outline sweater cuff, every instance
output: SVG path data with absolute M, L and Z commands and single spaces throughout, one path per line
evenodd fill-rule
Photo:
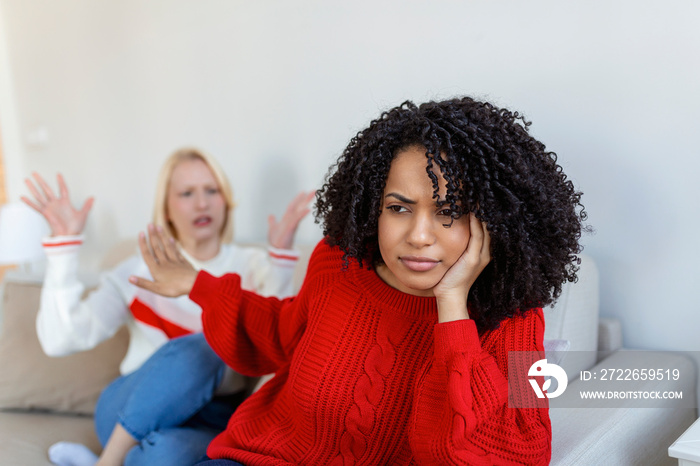
M 435 359 L 439 361 L 444 361 L 451 358 L 456 354 L 472 353 L 477 355 L 481 350 L 481 345 L 475 322 L 471 319 L 464 319 L 454 321 L 436 324 L 434 329 Z
M 217 278 L 210 274 L 204 270 L 199 270 L 192 288 L 188 296 L 193 301 L 199 304 L 199 301 L 211 293 L 216 289 Z
M 42 245 L 46 254 L 49 255 L 69 253 L 77 251 L 82 244 L 84 239 L 84 235 L 65 235 L 63 236 L 55 236 L 43 238 Z
M 271 262 L 276 265 L 281 266 L 294 267 L 299 259 L 300 254 L 298 251 L 289 249 L 282 249 L 276 248 L 272 246 L 268 246 L 268 253 L 270 257 Z
M 228 273 L 220 277 L 216 277 L 202 269 L 198 273 L 192 288 L 188 296 L 193 301 L 201 305 L 201 302 L 211 302 L 213 296 L 217 296 L 235 292 L 236 289 L 240 290 L 240 285 L 241 279 L 239 275 L 234 273 Z
M 81 234 L 74 236 L 63 236 L 47 237 L 42 240 L 42 245 L 47 257 L 46 271 L 44 285 L 49 288 L 64 288 L 76 285 L 79 265 L 78 254 L 83 237 Z

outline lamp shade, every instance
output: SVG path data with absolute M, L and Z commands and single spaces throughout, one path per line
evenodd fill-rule
M 43 258 L 44 254 L 42 244 L 42 238 L 48 235 L 49 229 L 46 221 L 42 216 L 23 203 L 16 202 L 0 206 L 0 264 L 18 264 L 30 262 Z

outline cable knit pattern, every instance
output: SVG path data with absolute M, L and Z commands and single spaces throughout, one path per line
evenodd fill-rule
M 275 377 L 239 407 L 225 431 L 212 441 L 207 454 L 213 458 L 228 458 L 250 465 L 351 465 L 548 464 L 552 433 L 546 408 L 518 409 L 508 407 L 507 360 L 508 351 L 542 351 L 544 324 L 540 310 L 504 322 L 499 329 L 479 335 L 473 320 L 437 324 L 436 299 L 406 295 L 386 285 L 374 272 L 352 264 L 343 271 L 341 252 L 321 241 L 312 255 L 304 284 L 297 297 L 287 299 L 265 298 L 241 290 L 239 276 L 232 274 L 217 278 L 201 271 L 189 297 L 202 306 L 204 334 L 220 357 L 240 373 L 254 375 L 275 372 Z

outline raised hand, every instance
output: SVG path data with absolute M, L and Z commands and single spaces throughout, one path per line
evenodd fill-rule
M 139 245 L 142 256 L 152 275 L 152 280 L 134 276 L 129 277 L 130 283 L 147 290 L 166 297 L 174 297 L 189 294 L 194 284 L 198 272 L 180 253 L 173 238 L 168 236 L 162 228 L 148 225 L 148 237 L 143 233 L 139 233 Z
M 88 198 L 79 210 L 74 208 L 70 201 L 67 187 L 61 174 L 57 175 L 59 190 L 58 198 L 50 187 L 40 175 L 32 173 L 37 186 L 29 179 L 25 179 L 25 183 L 35 199 L 33 200 L 25 196 L 20 197 L 22 201 L 42 215 L 47 221 L 52 231 L 52 236 L 75 235 L 81 234 L 85 226 L 86 220 L 94 201 L 93 197 Z
M 491 259 L 490 250 L 490 236 L 485 223 L 479 221 L 474 214 L 469 213 L 470 238 L 465 251 L 446 273 L 438 284 L 433 289 L 438 305 L 438 320 L 442 322 L 469 318 L 466 306 L 467 296 L 471 287 Z
M 281 220 L 277 222 L 274 216 L 270 215 L 268 219 L 269 228 L 268 233 L 268 241 L 271 246 L 280 249 L 291 249 L 293 246 L 295 233 L 301 220 L 310 212 L 309 204 L 315 196 L 315 191 L 311 191 L 307 193 L 301 191 L 289 204 Z

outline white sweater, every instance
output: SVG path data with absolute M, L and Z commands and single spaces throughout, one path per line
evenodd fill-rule
M 129 348 L 120 368 L 122 374 L 127 374 L 137 369 L 161 346 L 173 337 L 201 331 L 201 308 L 186 296 L 167 298 L 139 288 L 129 282 L 128 277 L 132 275 L 151 279 L 150 272 L 140 255 L 132 256 L 101 276 L 99 287 L 85 299 L 81 300 L 85 287 L 78 279 L 78 253 L 83 236 L 48 237 L 43 243 L 47 256 L 47 268 L 36 325 L 39 340 L 44 351 L 51 356 L 62 356 L 92 348 L 114 335 L 121 326 L 127 324 L 130 334 Z M 241 276 L 242 287 L 265 296 L 289 297 L 293 291 L 293 273 L 298 257 L 298 252 L 269 247 L 267 252 L 263 249 L 225 244 L 215 258 L 204 262 L 196 260 L 181 251 L 197 270 L 204 269 L 216 276 L 234 272 Z

